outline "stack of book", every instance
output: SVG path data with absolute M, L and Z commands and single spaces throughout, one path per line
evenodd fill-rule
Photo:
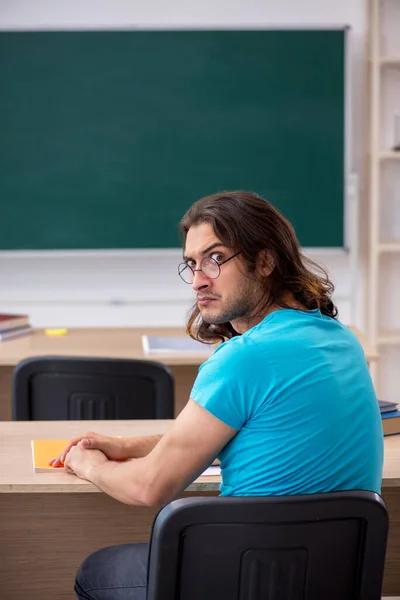
M 30 334 L 32 331 L 32 327 L 29 322 L 29 317 L 26 315 L 8 314 L 0 313 L 0 342 L 22 336 Z
M 378 400 L 379 404 L 382 420 L 383 431 L 384 435 L 392 435 L 400 433 L 400 412 L 397 404 L 393 402 L 384 401 Z

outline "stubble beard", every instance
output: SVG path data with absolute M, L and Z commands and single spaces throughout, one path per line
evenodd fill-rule
M 256 288 L 253 281 L 246 280 L 243 284 L 234 299 L 229 297 L 219 313 L 208 312 L 207 308 L 203 309 L 201 312 L 204 322 L 214 325 L 226 323 L 240 319 L 246 320 L 252 313 L 259 302 L 260 296 L 260 290 Z

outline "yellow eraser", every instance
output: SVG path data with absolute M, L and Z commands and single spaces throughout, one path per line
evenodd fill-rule
M 65 335 L 68 333 L 68 329 L 66 328 L 48 328 L 46 329 L 45 330 L 45 334 L 49 336 L 58 336 Z

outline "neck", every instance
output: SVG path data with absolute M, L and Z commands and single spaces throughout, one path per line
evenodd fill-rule
M 293 298 L 293 297 L 289 296 L 284 297 L 282 304 L 275 304 L 262 311 L 257 311 L 257 306 L 250 315 L 237 319 L 231 321 L 231 324 L 235 331 L 240 334 L 244 333 L 261 322 L 266 316 L 279 309 L 286 308 L 306 311 L 308 309 Z
M 273 306 L 262 312 L 245 317 L 233 320 L 231 324 L 235 331 L 236 331 L 240 334 L 244 333 L 261 322 L 267 315 L 279 309 L 280 307 L 274 304 Z

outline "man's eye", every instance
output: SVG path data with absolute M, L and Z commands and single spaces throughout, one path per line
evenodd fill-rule
M 195 261 L 191 260 L 187 260 L 186 263 L 190 268 L 195 268 Z
M 210 255 L 210 257 L 218 263 L 224 262 L 223 261 L 224 259 L 224 255 L 223 254 L 219 252 L 216 252 Z

